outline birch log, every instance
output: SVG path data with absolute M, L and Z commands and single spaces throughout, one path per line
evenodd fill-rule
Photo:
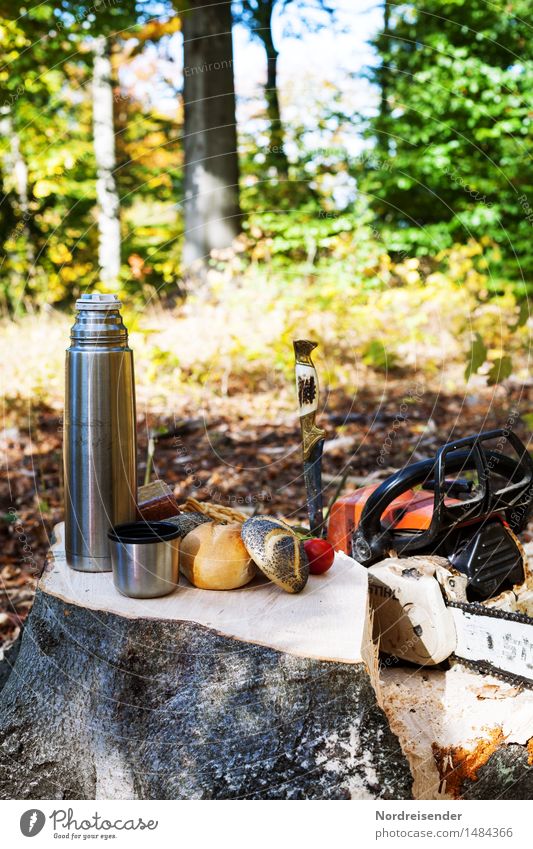
M 98 208 L 98 255 L 101 280 L 107 284 L 114 284 L 119 277 L 121 258 L 120 215 L 120 201 L 114 172 L 116 165 L 113 101 L 112 70 L 109 41 L 103 36 L 99 36 L 94 39 L 93 94 L 93 121 L 94 149 L 97 173 L 96 189 Z
M 0 111 L 0 131 L 9 143 L 9 153 L 5 155 L 6 166 L 13 179 L 17 197 L 20 219 L 18 227 L 24 235 L 28 279 L 32 279 L 35 274 L 35 253 L 30 230 L 29 180 L 27 163 L 21 151 L 20 138 L 13 125 L 13 121 L 8 107 L 3 107 Z

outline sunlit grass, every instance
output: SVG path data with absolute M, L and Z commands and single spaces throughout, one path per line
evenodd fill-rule
M 481 332 L 487 343 L 488 362 L 512 348 L 514 375 L 527 377 L 527 360 L 530 332 L 527 325 L 512 329 L 517 313 L 517 304 L 510 291 L 485 302 L 483 292 L 485 278 L 474 268 L 468 251 L 461 254 L 443 270 L 422 276 L 415 259 L 394 266 L 386 256 L 381 266 L 358 267 L 351 276 L 340 266 L 337 274 L 332 267 L 314 275 L 291 275 L 289 282 L 283 272 L 258 263 L 236 269 L 230 261 L 211 271 L 204 291 L 167 310 L 158 302 L 144 303 L 123 296 L 123 312 L 135 354 L 138 402 L 150 409 L 176 410 L 185 403 L 198 408 L 223 403 L 257 409 L 265 419 L 275 419 L 282 410 L 293 408 L 293 338 L 311 338 L 319 343 L 317 357 L 323 386 L 340 387 L 353 396 L 366 380 L 418 374 L 449 389 L 460 386 L 473 332 Z M 11 321 L 2 320 L 0 344 L 0 376 L 4 397 L 43 400 L 58 408 L 62 406 L 64 358 L 73 316 L 49 309 Z M 368 288 L 366 284 L 371 272 L 381 283 Z M 472 386 L 484 378 L 474 376 Z

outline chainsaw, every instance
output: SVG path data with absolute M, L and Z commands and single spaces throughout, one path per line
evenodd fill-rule
M 523 546 L 517 536 L 526 526 L 533 511 L 533 461 L 520 439 L 508 428 L 481 433 L 447 443 L 434 456 L 405 466 L 381 483 L 366 486 L 338 498 L 332 506 L 327 523 L 327 537 L 331 544 L 368 568 L 369 594 L 373 614 L 374 634 L 383 654 L 421 666 L 433 666 L 452 660 L 519 685 L 533 687 L 533 578 Z M 319 464 L 315 459 L 312 482 L 314 506 L 317 499 Z M 315 423 L 306 421 L 306 431 Z

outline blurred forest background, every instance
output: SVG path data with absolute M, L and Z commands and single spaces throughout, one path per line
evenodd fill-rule
M 153 372 L 195 382 L 220 369 L 253 372 L 259 358 L 288 367 L 294 332 L 315 332 L 333 355 L 342 357 L 344 348 L 378 371 L 404 366 L 436 370 L 454 359 L 498 382 L 524 367 L 532 260 L 529 249 L 533 224 L 532 106 L 533 48 L 527 2 L 435 1 L 372 6 L 371 0 L 248 0 L 233 2 L 98 0 L 62 2 L 0 3 L 1 105 L 0 303 L 3 313 L 16 321 L 7 344 L 24 335 L 24 314 L 72 313 L 73 300 L 86 289 L 116 290 L 140 316 L 135 328 L 149 337 Z M 19 377 L 21 392 L 43 391 L 62 364 L 51 352 L 49 359 Z M 160 305 L 175 309 L 174 339 L 155 333 L 162 326 L 145 312 Z M 62 351 L 66 322 L 46 330 L 46 337 Z M 316 58 L 322 42 L 330 48 L 325 63 Z M 210 324 L 210 340 L 201 339 L 202 318 Z M 209 308 L 222 303 L 219 318 Z
M 529 370 L 533 207 L 533 41 L 527 0 L 420 0 L 396 4 L 386 0 L 199 0 L 97 0 L 12 3 L 0 0 L 0 290 L 1 372 L 5 414 L 6 500 L 18 513 L 34 556 L 45 548 L 50 526 L 61 517 L 61 416 L 64 354 L 76 296 L 90 289 L 120 294 L 136 358 L 142 450 L 157 443 L 154 469 L 184 495 L 192 486 L 198 496 L 270 501 L 272 509 L 304 513 L 292 379 L 292 338 L 309 336 L 320 343 L 317 359 L 322 379 L 321 415 L 330 437 L 324 460 L 327 486 L 334 489 L 347 469 L 353 482 L 376 474 L 376 462 L 388 445 L 378 474 L 426 454 L 448 436 L 510 421 L 524 436 L 533 424 Z M 13 513 L 5 513 L 5 552 L 16 586 L 26 587 Z M 7 615 L 13 629 L 24 614 L 24 597 Z M 181 433 L 180 454 L 164 434 Z

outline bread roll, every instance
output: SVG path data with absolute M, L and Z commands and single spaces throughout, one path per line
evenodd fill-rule
M 236 523 L 225 525 L 209 522 L 200 525 L 185 536 L 180 542 L 180 570 L 191 583 L 198 588 L 214 590 L 228 590 L 244 586 L 256 575 L 256 568 L 241 539 L 241 525 Z
M 284 523 L 272 517 L 257 516 L 246 520 L 241 528 L 242 539 L 247 550 L 261 571 L 272 581 L 288 593 L 298 593 L 302 591 L 307 582 L 309 574 L 309 563 L 303 545 L 296 534 Z

